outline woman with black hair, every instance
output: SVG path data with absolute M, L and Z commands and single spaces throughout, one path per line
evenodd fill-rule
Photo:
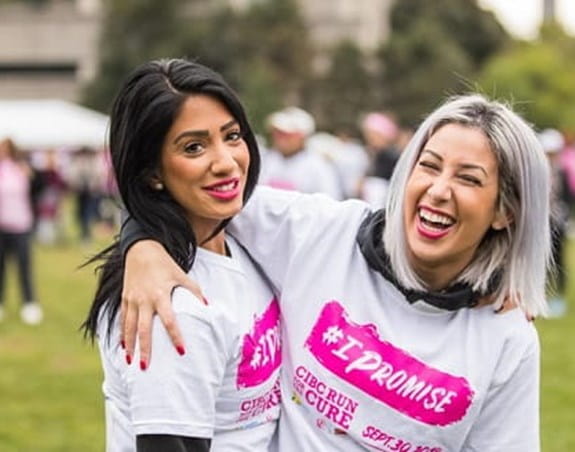
M 128 78 L 115 99 L 111 115 L 109 146 L 118 186 L 127 211 L 151 237 L 160 242 L 173 259 L 195 280 L 202 281 L 204 292 L 210 303 L 199 303 L 192 293 L 182 288 L 173 290 L 172 304 L 179 326 L 193 334 L 186 342 L 195 345 L 186 352 L 180 345 L 174 349 L 160 324 L 154 325 L 153 362 L 126 354 L 121 342 L 119 310 L 122 294 L 123 262 L 118 240 L 91 261 L 103 260 L 95 298 L 83 326 L 86 335 L 99 344 L 103 366 L 108 451 L 262 451 L 267 450 L 275 429 L 279 412 L 278 376 L 280 363 L 279 320 L 278 304 L 266 282 L 241 246 L 224 232 L 224 227 L 251 195 L 257 180 L 260 161 L 255 138 L 239 100 L 218 74 L 199 64 L 183 60 L 158 60 L 141 65 Z M 129 363 L 134 359 L 139 361 L 141 372 Z

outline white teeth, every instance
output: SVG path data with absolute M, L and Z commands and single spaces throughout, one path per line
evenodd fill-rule
M 419 209 L 419 214 L 421 218 L 427 221 L 440 224 L 447 226 L 450 226 L 453 222 L 452 218 L 435 213 L 423 209 Z
M 221 192 L 232 190 L 235 186 L 236 183 L 235 182 L 231 182 L 223 185 L 219 185 L 212 188 L 215 191 L 223 191 Z

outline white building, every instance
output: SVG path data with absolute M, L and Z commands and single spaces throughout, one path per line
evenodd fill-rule
M 81 85 L 95 76 L 96 67 L 100 21 L 99 0 L 51 0 L 37 6 L 24 2 L 9 2 L 0 5 L 0 98 L 10 99 L 43 98 L 56 98 L 73 101 L 78 99 Z

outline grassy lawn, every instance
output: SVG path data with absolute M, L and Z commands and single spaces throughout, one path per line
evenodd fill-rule
M 94 277 L 91 269 L 76 270 L 77 266 L 98 247 L 82 248 L 71 241 L 68 245 L 51 248 L 39 245 L 35 251 L 35 264 L 40 299 L 45 309 L 45 322 L 39 327 L 29 327 L 22 325 L 18 318 L 19 295 L 16 289 L 13 272 L 10 273 L 7 303 L 7 317 L 0 327 L 0 452 L 51 451 L 55 452 L 78 451 L 87 452 L 104 450 L 104 429 L 103 404 L 100 389 L 102 378 L 97 350 L 83 341 L 78 329 L 87 309 L 94 286 Z M 572 347 L 575 339 L 575 280 L 571 279 L 569 289 L 571 308 L 567 318 L 536 321 L 542 344 L 542 406 L 541 411 L 543 452 L 575 451 L 575 353 Z M 575 244 L 571 244 L 569 268 L 575 268 Z M 106 243 L 107 237 L 101 237 L 99 245 Z
M 75 270 L 90 252 L 74 244 L 51 248 L 38 246 L 35 250 L 35 267 L 39 296 L 45 311 L 45 320 L 40 326 L 32 327 L 24 325 L 19 320 L 19 296 L 13 270 L 10 275 L 6 304 L 7 318 L 0 325 L 0 425 L 0 451 L 7 452 L 50 451 L 104 451 L 103 406 L 100 388 L 102 379 L 97 349 L 84 342 L 78 328 L 87 309 L 95 280 L 91 269 Z

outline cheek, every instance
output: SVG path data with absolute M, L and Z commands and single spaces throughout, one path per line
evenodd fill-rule
M 414 210 L 416 204 L 418 200 L 424 192 L 426 184 L 424 175 L 412 174 L 409 179 L 406 185 L 405 190 L 404 199 L 405 197 L 405 208 L 408 210 Z
M 238 165 L 242 170 L 244 174 L 247 173 L 251 161 L 250 156 L 249 150 L 246 144 L 243 147 L 236 152 L 235 157 L 234 157 Z
M 181 159 L 183 160 L 165 162 L 162 169 L 165 182 L 174 190 L 180 190 L 183 188 L 188 188 L 189 184 L 193 183 L 199 179 L 204 171 L 199 161 L 192 161 Z

